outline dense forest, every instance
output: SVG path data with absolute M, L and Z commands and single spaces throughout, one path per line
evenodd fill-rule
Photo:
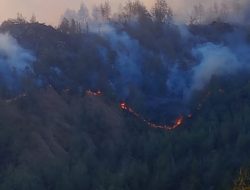
M 0 189 L 5 190 L 86 190 L 131 190 L 202 189 L 213 190 L 246 189 L 250 187 L 249 161 L 250 161 L 250 84 L 250 26 L 242 20 L 232 20 L 230 14 L 235 12 L 233 8 L 226 9 L 224 4 L 213 7 L 212 16 L 208 16 L 201 4 L 195 6 L 190 16 L 184 24 L 175 21 L 174 12 L 165 0 L 156 0 L 155 4 L 150 10 L 139 1 L 127 1 L 118 12 L 112 13 L 111 5 L 107 2 L 94 7 L 91 13 L 83 3 L 77 11 L 71 10 L 66 11 L 57 27 L 53 27 L 37 21 L 34 15 L 29 21 L 20 14 L 16 18 L 4 21 L 0 27 Z

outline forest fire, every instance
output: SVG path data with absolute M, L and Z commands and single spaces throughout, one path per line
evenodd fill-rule
M 127 111 L 133 115 L 138 118 L 142 121 L 146 123 L 149 127 L 154 128 L 162 129 L 170 131 L 171 130 L 173 130 L 177 128 L 182 125 L 184 121 L 184 117 L 182 116 L 181 116 L 176 119 L 174 124 L 172 125 L 158 125 L 147 120 L 139 114 L 136 112 L 131 108 L 124 102 L 121 102 L 120 104 L 120 108 L 123 110 Z
M 179 116 L 172 125 L 159 125 L 152 122 L 146 119 L 126 104 L 126 102 L 121 102 L 120 105 L 119 105 L 122 110 L 126 111 L 134 116 L 145 123 L 150 127 L 152 128 L 161 129 L 169 131 L 173 130 L 181 126 L 184 122 L 184 118 L 183 116 Z M 103 93 L 99 90 L 95 92 L 94 91 L 88 90 L 87 92 L 86 90 L 86 95 L 89 96 L 101 96 L 102 94 Z
M 175 125 L 172 126 L 175 128 L 176 128 L 183 124 L 184 120 L 183 116 L 180 116 L 180 117 L 176 119 Z
M 169 131 L 173 130 L 181 126 L 184 122 L 184 118 L 183 116 L 179 116 L 175 121 L 175 123 L 171 125 L 157 125 L 153 123 L 148 122 L 150 123 L 148 123 L 150 127 L 155 128 L 163 129 Z
M 120 106 L 122 110 L 127 110 L 128 108 L 125 102 L 121 102 L 123 103 L 120 103 Z

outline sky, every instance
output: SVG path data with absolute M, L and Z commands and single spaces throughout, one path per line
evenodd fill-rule
M 33 13 L 39 22 L 43 22 L 54 26 L 58 25 L 61 17 L 67 8 L 75 10 L 79 9 L 81 3 L 85 3 L 91 11 L 94 5 L 102 3 L 107 0 L 0 0 L 0 22 L 1 22 L 9 18 L 16 18 L 17 13 L 21 13 L 28 21 L 31 17 Z M 170 6 L 173 10 L 176 15 L 174 16 L 181 18 L 187 18 L 190 14 L 195 4 L 202 3 L 209 11 L 208 7 L 212 7 L 214 3 L 220 4 L 224 3 L 228 5 L 232 5 L 235 7 L 239 6 L 237 4 L 241 5 L 242 13 L 247 12 L 250 8 L 250 0 L 167 0 Z M 118 9 L 120 4 L 126 2 L 126 0 L 108 0 L 112 5 L 113 10 Z M 155 1 L 156 0 L 140 0 L 148 7 L 152 7 Z M 249 13 L 247 18 L 250 18 L 250 13 Z M 235 17 L 235 11 L 232 16 Z M 236 14 L 240 16 L 239 12 Z
M 57 24 L 61 16 L 67 8 L 74 9 L 78 9 L 81 3 L 84 2 L 88 7 L 92 7 L 96 4 L 99 4 L 105 0 L 0 0 L 0 22 L 7 19 L 8 18 L 15 18 L 17 14 L 18 13 L 22 13 L 23 16 L 27 19 L 29 19 L 34 13 L 39 21 L 55 25 Z M 114 6 L 114 7 L 118 8 L 120 3 L 125 1 L 123 0 L 110 0 L 110 1 Z M 145 4 L 150 5 L 152 4 L 152 0 L 142 0 Z

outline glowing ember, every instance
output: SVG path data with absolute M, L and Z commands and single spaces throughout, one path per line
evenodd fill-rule
M 183 121 L 183 117 L 179 117 L 181 118 L 177 118 L 175 125 L 177 126 L 181 125 Z
M 124 110 L 127 110 L 128 108 L 125 102 L 121 102 L 123 103 L 120 103 L 120 108 Z
M 177 118 L 175 124 L 173 125 L 173 129 L 174 129 L 180 126 L 181 125 L 183 125 L 181 124 L 185 121 L 184 120 L 183 116 L 179 116 L 181 117 Z

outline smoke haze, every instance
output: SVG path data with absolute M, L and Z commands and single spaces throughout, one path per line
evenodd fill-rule
M 51 67 L 44 73 L 38 73 L 37 76 L 41 77 L 42 84 L 53 83 L 63 86 L 67 86 L 66 81 L 70 81 L 70 85 L 79 87 L 101 89 L 105 88 L 111 89 L 117 99 L 134 100 L 135 93 L 146 102 L 143 106 L 147 107 L 154 106 L 157 113 L 163 106 L 168 113 L 181 112 L 194 93 L 204 90 L 214 76 L 224 77 L 236 74 L 241 70 L 248 70 L 249 55 L 249 44 L 247 43 L 245 29 L 238 26 L 238 22 L 242 24 L 247 17 L 248 2 L 242 0 L 237 2 L 230 0 L 204 3 L 193 13 L 192 12 L 195 5 L 199 5 L 200 1 L 182 1 L 169 1 L 170 6 L 173 7 L 175 18 L 179 21 L 186 23 L 192 13 L 196 20 L 192 25 L 182 24 L 174 22 L 169 25 L 165 23 L 159 28 L 152 17 L 141 16 L 138 20 L 138 13 L 130 15 L 129 19 L 124 23 L 115 16 L 110 19 L 95 19 L 90 9 L 85 6 L 69 7 L 61 17 L 65 17 L 70 20 L 65 32 L 59 27 L 57 31 L 71 36 L 70 23 L 72 19 L 79 21 L 82 27 L 86 27 L 82 34 L 83 42 L 80 37 L 76 47 L 78 54 L 70 49 L 65 52 L 55 52 L 47 57 L 53 57 Z M 3 55 L 1 61 L 2 67 L 2 71 L 17 69 L 21 71 L 30 66 L 35 59 L 29 52 L 20 47 L 13 38 L 6 34 L 0 37 L 1 43 L 0 49 Z M 60 71 L 60 79 L 56 78 L 55 71 Z M 234 23 L 228 24 L 222 23 L 229 20 Z M 79 61 L 80 57 L 88 63 Z M 182 15 L 182 19 L 178 19 L 178 15 Z M 76 34 L 74 29 L 72 36 Z
M 14 73 L 16 78 L 17 77 L 21 75 L 25 70 L 29 70 L 31 69 L 31 65 L 35 60 L 35 59 L 30 52 L 20 47 L 16 40 L 11 36 L 8 34 L 0 34 L 0 72 L 3 78 L 9 87 L 11 88 L 16 85 L 16 81 L 14 81 L 13 75 Z
M 228 47 L 224 47 L 221 45 L 217 45 L 209 43 L 199 47 L 194 50 L 194 54 L 198 57 L 200 56 L 201 57 L 201 61 L 197 66 L 193 68 L 193 78 L 192 76 L 193 83 L 190 90 L 192 91 L 195 90 L 201 90 L 205 87 L 204 86 L 208 84 L 212 77 L 216 75 L 217 76 L 229 75 L 236 72 L 242 66 L 239 62 L 236 56 Z

